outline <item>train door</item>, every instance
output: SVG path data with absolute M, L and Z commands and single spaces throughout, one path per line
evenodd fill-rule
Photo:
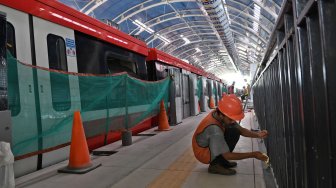
M 173 80 L 171 84 L 170 91 L 170 122 L 173 126 L 182 122 L 183 109 L 182 111 L 183 106 L 182 103 L 182 99 L 181 74 L 180 69 L 175 69 L 177 68 L 170 67 L 169 70 L 169 74 L 173 76 Z
M 77 72 L 77 65 L 74 30 L 47 21 L 33 16 L 34 37 L 36 60 L 36 65 L 39 66 L 64 71 L 73 72 Z M 78 101 L 79 91 L 78 80 L 70 79 L 70 75 L 66 75 L 61 78 L 48 72 L 43 72 L 41 71 L 37 73 L 37 80 L 39 101 L 40 113 L 41 117 L 50 117 L 48 118 L 41 118 L 40 123 L 40 130 L 42 134 L 47 130 L 49 130 L 58 123 L 64 120 L 64 114 L 69 114 L 73 111 L 80 110 L 80 104 Z M 53 147 L 69 142 L 72 124 L 71 119 L 65 123 L 63 123 L 60 131 L 64 132 L 64 137 L 50 136 L 41 140 L 40 149 L 38 150 Z M 69 149 L 69 146 L 68 146 L 44 154 L 39 158 L 42 158 L 42 164 L 40 164 L 42 168 L 67 158 Z M 56 117 L 49 118 L 54 115 Z
M 202 112 L 206 112 L 207 108 L 206 107 L 207 102 L 205 102 L 209 100 L 208 96 L 207 87 L 207 85 L 206 78 L 204 77 L 199 78 L 201 79 L 201 90 L 202 94 L 201 92 L 200 107 Z
M 213 81 L 213 90 L 212 88 L 213 92 L 213 95 L 215 103 L 214 102 L 215 106 L 217 106 L 218 99 L 217 90 L 217 86 L 218 88 L 217 83 L 218 85 L 217 81 Z
M 199 101 L 197 94 L 197 77 L 196 75 L 191 73 L 189 76 L 190 96 L 190 113 L 193 117 L 194 116 L 198 114 L 199 114 L 198 105 L 198 99 Z
M 215 107 L 216 106 L 218 105 L 218 101 L 217 88 L 217 83 L 218 85 L 217 81 L 213 81 L 213 90 L 212 88 L 215 103 Z
M 7 96 L 7 73 L 6 68 L 7 70 L 6 61 L 6 44 L 7 38 L 6 40 L 7 32 L 7 27 L 6 14 L 0 11 L 0 111 L 7 110 L 7 97 L 4 96 Z
M 6 14 L 0 11 L 0 120 L 1 118 L 0 127 L 0 135 L 1 141 L 11 143 L 11 121 L 10 112 L 8 106 L 8 90 L 7 83 L 8 85 L 7 72 L 6 51 L 6 45 L 7 27 Z
M 207 82 L 207 91 L 209 98 L 207 101 L 207 107 L 210 111 L 210 100 L 214 100 L 213 96 L 212 87 L 213 89 L 213 84 L 212 80 L 208 79 Z
M 35 104 L 35 95 L 33 77 L 32 71 L 25 71 L 24 66 L 20 66 L 15 60 L 15 59 L 28 64 L 32 64 L 31 47 L 29 24 L 29 15 L 25 13 L 0 5 L 0 10 L 6 14 L 7 21 L 6 23 L 7 37 L 6 41 L 7 53 L 7 57 L 12 57 L 11 59 L 7 59 L 7 66 L 11 66 L 12 71 L 8 75 L 8 85 L 10 85 L 8 92 L 8 101 L 10 112 L 12 128 L 12 149 L 15 156 L 22 156 L 33 151 L 37 151 L 38 144 L 36 139 L 29 141 L 29 143 L 23 141 L 37 136 L 37 124 Z M 15 176 L 18 177 L 36 170 L 38 158 L 37 156 L 30 156 L 23 159 L 15 161 L 14 166 Z M 0 122 L 2 123 L 2 118 Z
M 219 101 L 222 97 L 223 84 L 221 83 L 219 83 L 218 87 L 218 91 Z
M 221 86 L 220 88 L 221 84 L 220 82 L 217 82 L 216 92 L 217 98 L 217 105 L 218 107 L 218 103 L 221 98 L 220 92 Z
M 212 96 L 214 100 L 214 104 L 216 107 L 217 103 L 216 105 L 217 97 L 216 92 L 217 94 L 216 89 L 217 85 L 216 87 L 216 81 L 212 80 L 212 91 L 211 89 L 212 93 Z
M 183 95 L 182 93 L 183 99 L 183 118 L 185 118 L 189 117 L 191 113 L 190 112 L 190 88 L 189 77 L 189 73 L 187 71 L 183 70 L 182 71 L 182 87 Z

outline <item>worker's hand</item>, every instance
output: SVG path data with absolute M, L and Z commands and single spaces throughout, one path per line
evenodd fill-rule
M 260 151 L 257 151 L 253 152 L 254 159 L 255 158 L 259 160 L 266 161 L 268 160 L 268 156 L 263 154 L 264 153 L 258 152 Z
M 267 130 L 263 130 L 259 132 L 258 133 L 258 138 L 266 138 L 268 135 L 268 131 Z

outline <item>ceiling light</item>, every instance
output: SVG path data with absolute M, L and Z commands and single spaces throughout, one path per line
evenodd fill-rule
M 254 4 L 254 17 L 257 18 L 255 19 L 259 21 L 260 17 L 260 13 L 261 9 L 260 6 L 259 6 L 256 4 Z M 253 30 L 257 31 L 258 32 L 259 25 L 255 20 L 253 23 Z
M 170 43 L 171 41 L 159 34 L 155 35 L 160 39 L 166 43 Z
M 154 33 L 154 30 L 150 28 L 138 20 L 133 21 L 132 23 L 145 30 L 146 31 L 151 34 Z
M 190 42 L 190 40 L 185 37 L 181 38 L 185 41 L 185 44 L 189 44 Z

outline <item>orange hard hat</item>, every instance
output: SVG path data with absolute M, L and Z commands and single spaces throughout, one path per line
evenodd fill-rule
M 242 109 L 242 105 L 240 100 L 234 94 L 230 94 L 228 95 L 224 95 L 220 101 L 219 100 L 218 107 L 219 111 L 231 119 L 238 121 L 244 118 L 244 113 Z

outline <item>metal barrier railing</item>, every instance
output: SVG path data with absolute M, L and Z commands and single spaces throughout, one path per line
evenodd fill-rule
M 269 130 L 270 136 L 265 142 L 275 177 L 279 186 L 288 188 L 295 187 L 336 187 L 336 165 L 335 161 L 336 149 L 336 129 L 333 125 L 336 120 L 336 84 L 336 35 L 332 33 L 336 30 L 336 2 L 324 0 L 294 0 L 286 2 L 273 35 L 275 44 L 268 51 L 274 50 L 276 55 L 265 57 L 261 65 L 264 69 L 256 74 L 258 78 L 254 85 L 254 107 L 261 129 Z

